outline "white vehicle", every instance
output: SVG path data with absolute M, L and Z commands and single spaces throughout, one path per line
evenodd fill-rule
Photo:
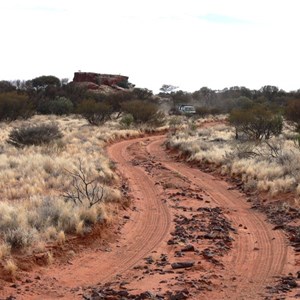
M 189 105 L 184 104 L 180 105 L 179 104 L 178 109 L 181 114 L 195 114 L 196 112 L 195 107 L 193 105 Z

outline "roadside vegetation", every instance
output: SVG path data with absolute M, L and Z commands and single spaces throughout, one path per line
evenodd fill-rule
M 167 142 L 167 147 L 179 150 L 188 161 L 198 162 L 202 167 L 217 170 L 222 174 L 227 175 L 242 181 L 244 189 L 249 192 L 257 191 L 275 197 L 284 194 L 295 195 L 293 204 L 298 206 L 300 191 L 300 145 L 299 126 L 300 118 L 299 111 L 300 97 L 299 92 L 286 93 L 275 88 L 266 86 L 259 91 L 252 91 L 239 88 L 221 92 L 212 97 L 208 90 L 199 90 L 200 94 L 205 92 L 201 99 L 207 103 L 214 99 L 216 108 L 226 114 L 226 119 L 215 126 L 198 128 L 193 121 L 189 120 L 185 129 L 172 131 Z M 231 94 L 230 98 L 224 97 L 227 92 Z M 245 92 L 251 93 L 246 97 Z M 212 106 L 206 105 L 212 110 Z M 223 103 L 219 102 L 221 98 Z
M 92 230 L 93 226 L 98 223 L 110 222 L 115 207 L 123 201 L 118 188 L 118 178 L 115 173 L 114 166 L 104 154 L 105 143 L 114 139 L 140 135 L 140 130 L 121 130 L 118 123 L 110 123 L 102 127 L 90 126 L 85 119 L 74 116 L 62 117 L 37 115 L 25 121 L 19 120 L 12 123 L 0 123 L 1 129 L 0 139 L 1 143 L 0 164 L 1 173 L 0 232 L 0 258 L 6 257 L 12 251 L 30 247 L 38 247 L 49 242 L 61 243 L 65 241 L 67 234 L 84 235 Z
M 267 192 L 274 196 L 283 193 L 287 193 L 291 192 L 300 195 L 300 150 L 298 145 L 295 141 L 296 135 L 291 131 L 289 127 L 285 127 L 281 135 L 265 140 L 260 141 L 252 140 L 246 140 L 240 141 L 235 138 L 235 129 L 229 125 L 223 124 L 205 128 L 201 128 L 194 130 L 179 131 L 169 137 L 167 147 L 178 150 L 190 161 L 200 162 L 203 166 L 214 169 L 218 168 L 223 173 L 242 180 L 247 191 L 256 191 Z
M 123 199 L 119 188 L 121 184 L 115 170 L 115 166 L 105 155 L 104 146 L 115 140 L 140 136 L 147 130 L 164 124 L 164 114 L 160 113 L 158 105 L 151 102 L 152 93 L 144 89 L 134 89 L 130 91 L 119 91 L 115 93 L 93 93 L 87 89 L 59 79 L 54 76 L 42 76 L 26 82 L 17 82 L 0 81 L 0 215 L 0 269 L 14 277 L 17 271 L 16 253 L 46 253 L 46 264 L 54 261 L 50 245 L 63 245 L 75 236 L 82 237 L 92 232 L 95 225 L 111 223 L 119 208 L 128 206 L 128 198 Z M 132 105 L 137 105 L 135 110 Z

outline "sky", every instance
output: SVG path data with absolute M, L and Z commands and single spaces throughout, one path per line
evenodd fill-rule
M 300 89 L 300 41 L 299 37 L 300 21 L 299 15 L 300 1 L 294 0 L 104 0 L 0 0 L 0 26 L 1 30 L 0 63 L 0 80 L 30 79 L 43 75 L 51 75 L 72 80 L 75 71 L 129 75 L 129 81 L 138 87 L 147 88 L 157 92 L 163 84 L 172 84 L 185 91 L 195 91 L 204 86 L 214 89 L 220 89 L 233 86 L 245 86 L 252 89 L 258 89 L 265 85 L 274 85 L 287 91 Z

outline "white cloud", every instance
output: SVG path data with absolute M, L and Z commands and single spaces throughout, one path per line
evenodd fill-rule
M 119 73 L 130 76 L 130 80 L 137 85 L 157 90 L 164 83 L 179 85 L 181 89 L 195 90 L 205 85 L 215 88 L 236 85 L 242 85 L 252 88 L 258 88 L 265 84 L 274 84 L 287 90 L 300 88 L 297 77 L 297 72 L 300 66 L 298 55 L 300 48 L 297 38 L 300 21 L 297 15 L 299 5 L 296 0 L 253 1 L 223 0 L 172 0 L 151 1 L 126 0 L 88 0 L 84 1 L 74 0 L 9 0 L 0 2 L 1 49 L 0 54 L 0 79 L 31 78 L 44 74 L 52 74 L 61 77 L 71 77 L 76 70 L 115 73 Z

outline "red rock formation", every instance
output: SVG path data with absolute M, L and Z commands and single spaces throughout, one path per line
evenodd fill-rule
M 128 88 L 128 78 L 127 76 L 117 75 L 106 74 L 102 74 L 87 72 L 75 72 L 74 75 L 73 82 L 77 83 L 88 82 L 98 85 L 119 86 L 124 88 Z

